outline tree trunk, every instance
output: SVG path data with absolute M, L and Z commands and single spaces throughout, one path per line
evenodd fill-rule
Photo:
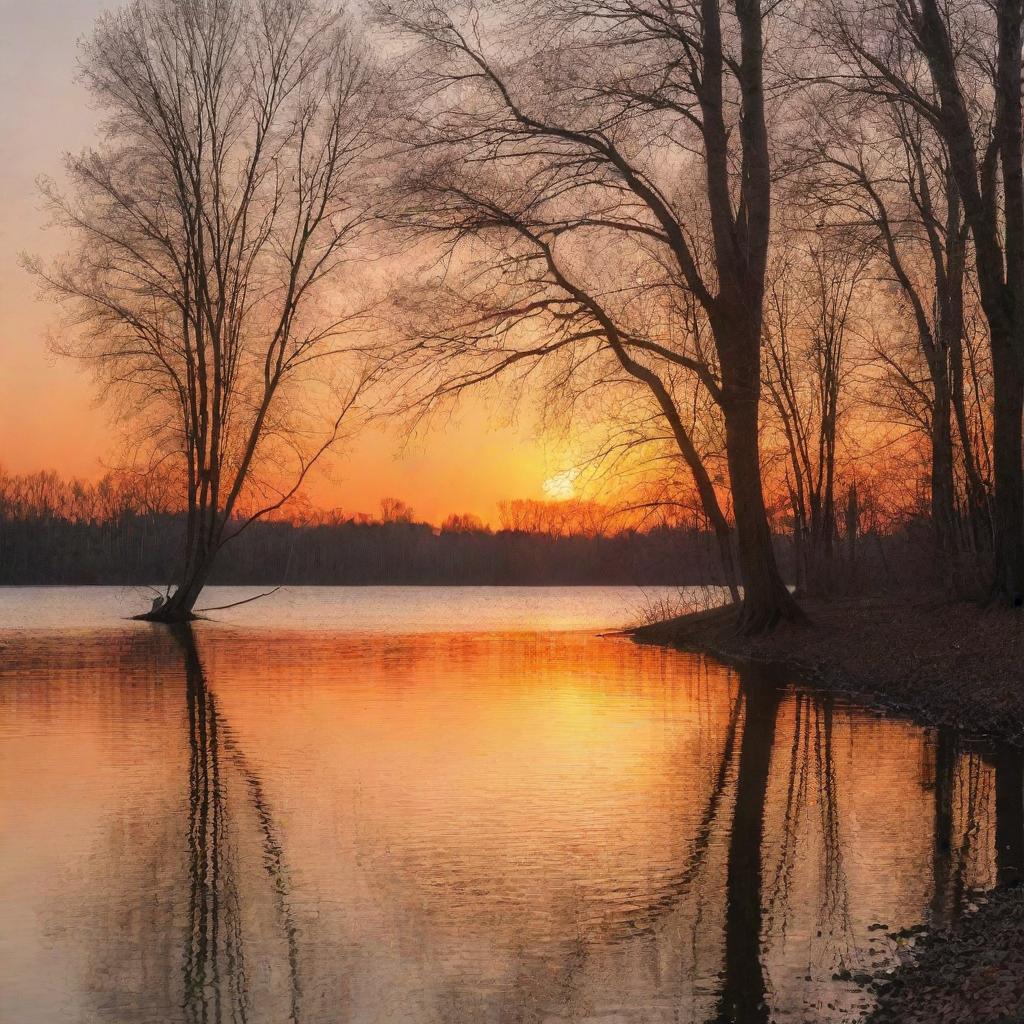
M 955 182 L 950 175 L 947 189 L 951 202 L 947 226 L 948 256 L 945 273 L 935 275 L 940 305 L 939 339 L 943 361 L 937 368 L 944 372 L 951 415 L 955 423 L 966 481 L 967 530 L 972 550 L 989 547 L 991 543 L 991 524 L 988 520 L 986 487 L 980 475 L 966 405 L 964 352 L 965 330 L 963 291 L 964 287 L 966 236 L 958 230 L 959 205 Z
M 991 336 L 994 398 L 993 419 L 995 505 L 995 569 L 993 597 L 996 602 L 1018 608 L 1024 605 L 1024 473 L 1022 469 L 1022 414 L 1024 402 L 1020 364 L 1011 339 L 1001 332 L 993 332 Z
M 847 560 L 847 575 L 851 586 L 855 586 L 857 573 L 857 537 L 859 526 L 859 504 L 856 483 L 851 483 L 848 490 L 845 517 Z
M 974 242 L 976 271 L 982 307 L 988 320 L 992 358 L 994 396 L 994 473 L 995 481 L 993 598 L 1014 608 L 1024 604 L 1024 503 L 1021 457 L 1021 364 L 1024 360 L 1024 181 L 1021 100 L 1021 36 L 1024 7 L 1020 0 L 1006 0 L 992 6 L 996 16 L 997 51 L 994 67 L 995 100 L 991 130 L 992 154 L 998 153 L 1003 182 L 1000 196 L 987 161 L 979 168 L 978 153 L 988 148 L 976 138 L 969 107 L 960 83 L 957 54 L 942 5 L 935 0 L 924 0 L 911 16 L 917 45 L 927 59 L 940 101 L 940 119 L 937 126 L 944 139 L 965 214 Z
M 956 548 L 955 509 L 955 498 L 950 398 L 948 379 L 942 369 L 936 367 L 933 376 L 934 397 L 931 427 L 931 511 L 936 550 L 942 575 L 947 576 L 952 566 Z
M 217 548 L 201 539 L 194 546 L 174 591 L 164 603 L 148 612 L 133 617 L 140 620 L 173 624 L 190 622 L 195 619 L 194 608 L 199 596 L 209 577 Z M 200 535 L 205 538 L 205 530 Z
M 782 620 L 796 621 L 802 618 L 802 613 L 782 579 L 776 560 L 762 489 L 758 430 L 758 390 L 756 385 L 747 387 L 737 396 L 735 387 L 726 386 L 722 406 L 725 420 L 728 462 L 739 552 L 740 572 L 744 590 L 743 602 L 740 614 L 740 627 L 743 632 L 754 633 L 772 629 Z
M 195 618 L 194 607 L 205 584 L 212 566 L 212 559 L 208 559 L 201 565 L 197 566 L 195 571 L 183 585 L 176 589 L 163 609 L 164 617 L 157 621 L 178 622 L 190 621 Z
M 969 423 L 965 390 L 965 373 L 962 337 L 950 344 L 950 385 L 952 412 L 956 423 L 966 478 L 968 511 L 970 535 L 974 548 L 988 548 L 991 543 L 991 523 L 988 506 L 987 489 L 981 475 Z

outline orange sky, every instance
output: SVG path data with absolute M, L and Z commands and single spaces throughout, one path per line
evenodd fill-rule
M 84 91 L 76 82 L 76 40 L 89 30 L 98 12 L 112 5 L 98 0 L 34 0 L 3 4 L 3 30 L 0 34 L 0 421 L 0 465 L 15 473 L 50 467 L 65 475 L 96 477 L 113 458 L 115 439 L 104 410 L 95 404 L 93 387 L 86 370 L 47 351 L 46 331 L 57 320 L 54 308 L 37 299 L 35 286 L 19 265 L 20 252 L 48 255 L 62 249 L 60 234 L 47 231 L 34 184 L 38 174 L 60 175 L 62 153 L 91 143 L 97 118 Z M 398 438 L 377 430 L 362 438 L 354 451 L 314 485 L 313 495 L 319 503 L 357 511 L 375 512 L 381 496 L 397 496 L 409 502 L 420 516 L 437 521 L 450 512 L 472 512 L 495 523 L 497 501 L 515 497 L 543 497 L 543 480 L 568 468 L 571 461 L 563 445 L 541 441 L 529 422 L 502 428 L 479 401 L 469 402 L 457 420 L 418 439 L 403 452 Z

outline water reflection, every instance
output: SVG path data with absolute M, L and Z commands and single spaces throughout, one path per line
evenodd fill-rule
M 1024 860 L 1024 772 L 1019 751 L 963 749 L 954 736 L 877 718 L 829 697 L 802 691 L 769 670 L 732 671 L 698 658 L 573 634 L 360 637 L 346 634 L 252 635 L 207 627 L 197 631 L 21 636 L 0 669 L 0 808 L 20 826 L 0 838 L 0 869 L 11 882 L 0 919 L 0 1019 L 143 1022 L 504 1022 L 509 1021 L 750 1022 L 848 1019 L 867 1001 L 857 976 L 892 961 L 884 930 L 951 918 L 970 889 L 1019 878 Z
M 256 820 L 267 877 L 273 888 L 279 924 L 286 943 L 289 998 L 287 1019 L 295 1024 L 301 1019 L 297 932 L 289 904 L 289 882 L 277 828 L 260 779 L 218 711 L 216 700 L 206 681 L 192 628 L 185 624 L 172 630 L 183 654 L 189 738 L 188 798 L 188 840 L 189 916 L 183 960 L 184 1019 L 191 1023 L 248 1022 L 251 1008 L 239 868 L 231 840 L 234 831 L 222 771 L 222 758 L 225 754 L 243 784 L 242 791 Z
M 780 697 L 772 680 L 765 678 L 752 679 L 752 670 L 741 675 L 744 709 L 743 733 L 740 748 L 727 864 L 724 979 L 716 1019 L 721 1022 L 748 1021 L 752 1024 L 768 1020 L 765 979 L 760 952 L 762 928 L 762 854 L 769 775 Z
M 929 916 L 931 923 L 940 927 L 949 923 L 963 902 L 973 862 L 995 838 L 989 832 L 992 819 L 1005 821 L 1005 811 L 992 803 L 993 774 L 989 759 L 972 749 L 961 749 L 955 734 L 947 730 L 937 732 L 933 746 L 932 788 L 934 796 L 933 861 L 933 895 Z

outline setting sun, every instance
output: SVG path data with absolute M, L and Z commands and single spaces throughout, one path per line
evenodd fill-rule
M 546 479 L 541 486 L 546 498 L 553 500 L 569 500 L 576 496 L 574 482 L 578 474 L 578 470 L 570 469 L 554 475 Z

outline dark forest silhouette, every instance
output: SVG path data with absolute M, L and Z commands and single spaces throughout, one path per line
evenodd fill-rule
M 500 503 L 497 530 L 470 514 L 451 514 L 438 526 L 418 520 L 412 507 L 397 498 L 385 498 L 377 516 L 296 509 L 295 518 L 256 521 L 223 549 L 208 582 L 225 585 L 726 585 L 718 535 L 706 518 L 668 507 L 644 510 L 642 519 L 594 502 L 515 500 Z M 63 479 L 54 473 L 6 474 L 0 469 L 0 585 L 165 585 L 173 576 L 187 529 L 187 516 L 175 509 L 160 478 L 108 475 L 96 483 Z M 863 520 L 867 526 L 834 559 L 834 587 L 885 590 L 936 578 L 927 516 L 896 522 Z M 801 583 L 800 549 L 782 522 L 773 537 L 783 573 L 790 582 Z
M 686 529 L 662 528 L 605 535 L 557 535 L 508 530 L 443 530 L 424 523 L 348 521 L 321 525 L 298 525 L 286 522 L 261 522 L 224 550 L 210 578 L 210 584 L 368 585 L 373 584 L 532 585 L 555 584 L 714 584 L 722 582 L 712 535 Z M 185 532 L 184 517 L 166 514 L 130 515 L 106 522 L 78 522 L 55 517 L 0 521 L 0 585 L 81 584 L 162 585 L 170 578 Z

